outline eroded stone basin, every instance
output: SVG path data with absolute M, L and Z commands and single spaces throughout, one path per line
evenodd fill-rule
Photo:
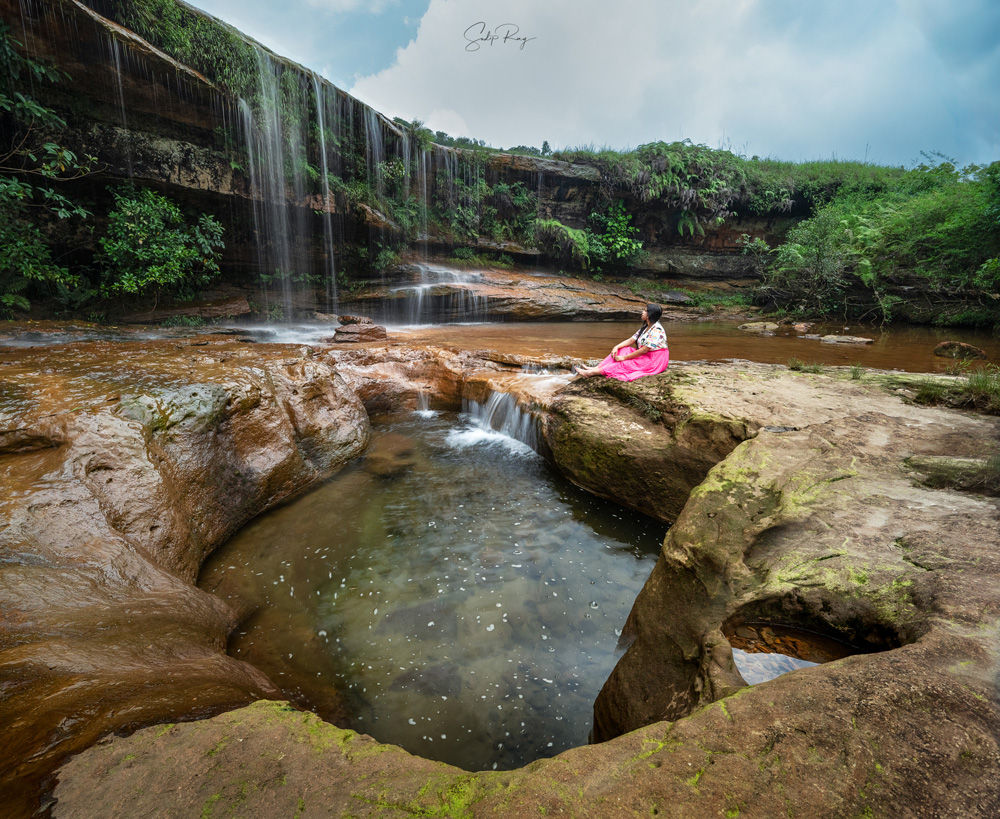
M 264 815 L 391 815 L 398 812 L 511 817 L 539 811 L 590 816 L 756 812 L 802 816 L 906 815 L 993 816 L 1000 805 L 997 682 L 997 501 L 921 485 L 906 465 L 911 455 L 978 453 L 997 440 L 997 422 L 951 411 L 909 406 L 868 376 L 859 382 L 740 364 L 717 367 L 681 366 L 628 392 L 557 388 L 536 400 L 562 417 L 561 436 L 547 436 L 555 458 L 575 446 L 577 420 L 600 412 L 617 430 L 604 465 L 607 486 L 627 462 L 628 438 L 691 441 L 686 430 L 721 428 L 722 460 L 680 506 L 656 565 L 633 608 L 625 632 L 631 645 L 598 698 L 598 725 L 613 741 L 570 750 L 516 771 L 472 774 L 417 758 L 279 706 L 262 705 L 191 724 L 149 729 L 96 746 L 61 768 L 54 815 L 79 816 L 163 811 L 165 795 L 179 816 L 239 810 Z M 870 640 L 887 650 L 842 658 L 746 689 L 736 670 L 723 627 L 742 613 L 767 607 L 797 612 L 796 626 L 834 632 L 855 645 Z M 516 378 L 507 364 L 449 351 L 389 350 L 338 354 L 339 368 L 371 408 L 416 401 L 414 374 L 452 402 L 479 385 Z M 44 461 L 71 451 L 42 421 L 10 429 L 7 464 L 31 464 L 11 473 L 27 487 L 32 474 L 63 494 L 73 461 Z M 170 429 L 175 438 L 153 453 L 176 456 L 179 445 L 200 445 L 193 414 L 190 427 L 137 424 L 155 445 Z M 32 380 L 26 374 L 11 379 L 14 411 L 32 419 Z M 269 406 L 317 399 L 302 377 Z M 102 722 L 89 716 L 61 727 L 82 748 L 93 740 L 78 727 Z M 302 350 L 295 358 L 304 367 L 331 368 L 331 359 Z M 276 366 L 257 344 L 255 365 L 278 382 Z M 576 472 L 568 459 L 567 473 L 575 482 L 597 479 Z M 22 691 L 39 696 L 29 675 Z M 32 714 L 15 726 L 26 736 Z M 286 438 L 288 450 L 311 452 Z M 126 540 L 123 552 L 142 554 Z M 258 790 L 247 791 L 248 770 Z M 81 559 L 65 575 L 75 578 Z M 20 551 L 39 553 L 34 542 Z

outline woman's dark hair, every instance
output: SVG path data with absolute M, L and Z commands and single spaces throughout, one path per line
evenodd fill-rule
M 647 304 L 645 309 L 647 316 L 648 326 L 650 327 L 662 317 L 662 309 L 658 304 L 650 303 Z M 647 323 L 641 324 L 639 334 L 640 334 L 647 329 Z

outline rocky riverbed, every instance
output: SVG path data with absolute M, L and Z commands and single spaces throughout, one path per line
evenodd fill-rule
M 4 494 L 0 708 L 8 744 L 2 775 L 4 804 L 27 817 L 39 792 L 53 793 L 52 815 L 447 816 L 579 815 L 993 816 L 1000 809 L 997 694 L 998 502 L 978 494 L 925 487 L 914 456 L 979 457 L 996 447 L 998 420 L 910 404 L 886 376 L 811 375 L 768 364 L 683 365 L 631 385 L 571 380 L 561 360 L 539 360 L 553 374 L 533 379 L 511 357 L 433 348 L 288 347 L 206 336 L 130 343 L 90 342 L 0 352 Z M 421 395 L 450 406 L 499 388 L 540 413 L 545 444 L 553 461 L 577 484 L 675 523 L 622 636 L 628 648 L 595 706 L 598 745 L 576 748 L 516 771 L 473 774 L 415 757 L 277 702 L 278 690 L 260 671 L 225 656 L 226 637 L 242 615 L 191 584 L 202 559 L 249 517 L 295 493 L 365 448 L 369 414 L 414 406 Z M 729 640 L 790 626 L 848 646 L 848 656 L 747 688 L 733 662 Z

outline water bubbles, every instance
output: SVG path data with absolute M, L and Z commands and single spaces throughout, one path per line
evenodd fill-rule
M 595 601 L 591 601 L 589 605 L 591 609 L 597 609 L 599 608 L 599 604 Z
M 495 626 L 494 624 L 490 624 L 486 629 L 487 632 L 491 632 L 495 630 Z

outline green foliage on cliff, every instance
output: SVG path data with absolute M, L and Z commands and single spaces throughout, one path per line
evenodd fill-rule
M 538 196 L 522 182 L 507 182 L 502 179 L 490 182 L 487 167 L 488 151 L 477 148 L 457 153 L 454 169 L 439 169 L 432 181 L 433 189 L 432 217 L 439 227 L 453 234 L 456 239 L 475 240 L 485 238 L 496 242 L 513 241 L 531 244 L 534 240 Z
M 586 148 L 556 152 L 554 158 L 596 167 L 602 176 L 602 196 L 608 201 L 622 195 L 641 203 L 657 201 L 679 212 L 678 231 L 692 235 L 703 232 L 703 226 L 738 214 L 759 215 L 789 213 L 807 214 L 837 195 L 852 193 L 877 194 L 889 190 L 906 172 L 902 169 L 835 160 L 800 163 L 737 156 L 728 150 L 714 149 L 685 140 L 671 143 L 653 142 L 628 151 Z
M 99 241 L 101 249 L 97 260 L 102 270 L 102 290 L 107 295 L 141 296 L 169 294 L 191 297 L 195 289 L 206 284 L 220 272 L 217 262 L 218 251 L 223 245 L 222 235 L 223 229 L 210 215 L 202 214 L 193 225 L 188 225 L 176 204 L 151 190 L 126 187 L 114 192 L 115 206 L 110 214 L 107 232 Z
M 584 230 L 570 228 L 557 220 L 546 219 L 537 221 L 536 230 L 536 237 L 538 245 L 546 256 L 559 262 L 584 269 L 588 269 L 590 265 L 590 247 L 587 234 Z
M 625 208 L 624 204 L 619 200 L 609 207 L 606 213 L 595 212 L 590 215 L 590 224 L 586 231 L 592 267 L 598 270 L 619 270 L 636 264 L 642 255 L 643 243 L 635 238 L 639 231 L 632 223 L 632 218 Z
M 937 311 L 943 323 L 994 324 L 1000 317 L 997 289 L 1000 278 L 1000 161 L 987 167 L 970 166 L 960 171 L 948 160 L 906 171 L 883 193 L 852 191 L 837 196 L 817 209 L 816 214 L 793 228 L 765 273 L 762 294 L 805 312 L 829 315 L 861 316 L 873 313 L 884 320 L 912 310 L 897 293 L 910 286 L 928 300 L 929 312 Z M 949 303 L 957 305 L 950 316 L 942 310 Z
M 90 213 L 59 191 L 61 184 L 89 173 L 94 168 L 94 159 L 88 156 L 81 159 L 65 147 L 39 134 L 57 131 L 66 125 L 55 112 L 38 102 L 31 90 L 35 85 L 58 82 L 65 77 L 55 67 L 19 54 L 20 43 L 9 36 L 9 27 L 0 20 L 0 132 L 3 136 L 0 142 L 0 316 L 30 308 L 29 295 L 33 289 L 67 292 L 77 287 L 81 280 L 53 258 L 49 242 L 42 229 L 39 213 L 59 220 L 87 217 Z
M 611 205 L 605 213 L 595 212 L 591 214 L 587 227 L 583 229 L 573 229 L 556 220 L 538 220 L 535 231 L 536 241 L 544 255 L 562 264 L 600 273 L 605 272 L 619 272 L 636 263 L 642 255 L 642 242 L 634 238 L 639 231 L 632 224 L 632 218 L 622 202 L 618 201 Z
M 198 71 L 236 96 L 251 100 L 257 95 L 259 88 L 259 75 L 256 49 L 236 30 L 222 22 L 172 0 L 87 0 L 86 4 L 102 15 L 123 25 L 178 61 Z
M 602 196 L 608 202 L 623 195 L 642 203 L 656 201 L 706 221 L 724 219 L 739 192 L 739 160 L 728 151 L 718 151 L 686 141 L 669 143 L 659 142 L 645 144 L 631 151 L 579 149 L 554 153 L 554 158 L 570 162 L 592 165 L 600 171 Z

